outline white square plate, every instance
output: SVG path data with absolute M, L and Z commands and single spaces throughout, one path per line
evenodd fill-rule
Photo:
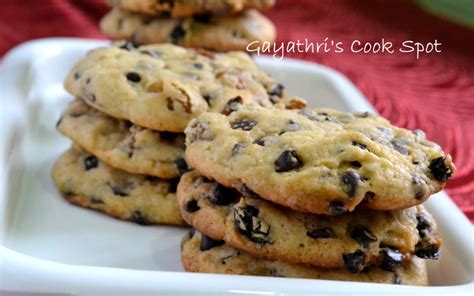
M 50 171 L 54 160 L 71 144 L 54 129 L 61 111 L 72 98 L 62 88 L 63 79 L 74 63 L 90 49 L 106 44 L 101 41 L 78 39 L 46 39 L 27 43 L 13 50 L 6 56 L 0 69 L 1 119 L 0 134 L 1 138 L 0 247 L 0 288 L 67 293 L 118 293 L 131 292 L 139 294 L 158 292 L 162 294 L 262 294 L 266 295 L 283 294 L 340 293 L 372 292 L 377 293 L 467 293 L 473 291 L 474 233 L 471 224 L 443 191 L 431 198 L 427 206 L 437 220 L 444 243 L 440 260 L 429 263 L 429 274 L 432 287 L 415 287 L 331 281 L 184 273 L 180 263 L 179 244 L 186 229 L 164 226 L 145 227 L 113 219 L 99 213 L 70 205 L 58 195 L 50 178 Z M 350 81 L 335 71 L 320 65 L 288 59 L 279 62 L 267 57 L 258 57 L 256 62 L 285 85 L 288 93 L 306 98 L 312 106 L 331 107 L 347 111 L 375 111 Z

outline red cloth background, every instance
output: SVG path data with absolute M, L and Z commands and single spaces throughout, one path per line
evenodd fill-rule
M 474 220 L 474 31 L 456 25 L 432 16 L 408 1 L 361 0 L 357 1 L 345 0 L 322 1 L 306 0 L 279 0 L 277 7 L 266 13 L 276 24 L 279 34 L 279 43 L 307 39 L 314 42 L 321 42 L 326 38 L 344 42 L 344 53 L 309 54 L 289 53 L 288 56 L 310 60 L 335 68 L 349 77 L 373 104 L 381 114 L 396 124 L 411 129 L 420 128 L 426 131 L 428 138 L 440 144 L 446 152 L 452 155 L 458 170 L 454 179 L 447 184 L 447 191 L 470 219 Z M 30 39 L 53 36 L 70 36 L 102 38 L 97 25 L 100 18 L 108 9 L 103 0 L 33 0 L 26 2 L 20 1 L 0 0 L 0 56 L 13 46 Z M 426 43 L 437 39 L 441 44 L 442 53 L 422 55 L 418 61 L 414 54 L 357 54 L 349 52 L 350 43 L 354 40 L 375 42 L 383 38 L 397 45 L 406 39 Z

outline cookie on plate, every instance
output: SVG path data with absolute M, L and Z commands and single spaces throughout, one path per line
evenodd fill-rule
M 114 40 L 129 39 L 138 44 L 173 43 L 184 47 L 201 48 L 222 52 L 227 51 L 240 50 L 245 51 L 248 45 L 252 43 L 249 49 L 254 49 L 264 42 L 274 42 L 276 37 L 276 30 L 272 22 L 256 10 L 248 10 L 237 15 L 229 16 L 198 16 L 183 18 L 157 17 L 141 15 L 114 9 L 103 17 L 100 23 L 102 33 Z
M 56 162 L 52 170 L 52 178 L 58 190 L 65 199 L 74 204 L 103 212 L 111 216 L 124 220 L 132 221 L 142 225 L 157 224 L 185 225 L 180 215 L 176 198 L 176 181 L 166 180 L 144 176 L 131 174 L 112 168 L 94 156 L 78 148 L 69 148 Z
M 335 216 L 318 215 L 294 211 L 253 196 L 251 192 L 246 192 L 246 197 L 234 190 L 200 176 L 195 170 L 182 175 L 177 191 L 178 203 L 183 219 L 201 232 L 217 240 L 223 240 L 231 246 L 262 258 L 314 265 L 329 268 L 345 267 L 352 272 L 361 272 L 366 266 L 379 265 L 384 269 L 393 270 L 408 260 L 415 254 L 423 258 L 437 259 L 441 241 L 437 234 L 437 227 L 431 215 L 421 206 L 395 211 L 376 211 L 359 209 L 351 213 Z
M 225 186 L 237 188 L 248 188 L 263 198 L 296 210 L 320 214 L 339 214 L 354 210 L 361 203 L 369 208 L 377 210 L 393 210 L 406 208 L 422 203 L 432 194 L 441 190 L 454 173 L 455 168 L 449 155 L 445 155 L 438 145 L 425 139 L 422 131 L 411 131 L 393 126 L 385 119 L 365 113 L 345 113 L 327 109 L 271 110 L 251 105 L 228 115 L 206 113 L 191 122 L 186 130 L 186 158 L 189 164 L 201 173 Z
M 181 0 L 169 0 L 165 1 L 147 0 L 142 0 L 138 1 L 134 0 L 108 0 L 109 4 L 124 10 L 134 12 L 151 15 L 158 15 L 169 14 L 174 17 L 178 17 L 189 16 L 197 14 L 216 13 L 235 13 L 247 9 L 253 8 L 261 10 L 265 10 L 275 5 L 276 0 L 199 0 L 195 1 Z
M 113 167 L 133 173 L 150 175 L 168 179 L 177 177 L 189 169 L 184 158 L 184 134 L 159 132 L 137 126 L 128 121 L 116 119 L 88 106 L 83 100 L 75 99 L 63 113 L 57 125 L 58 130 L 78 145 Z
M 128 120 L 140 126 L 160 131 L 183 132 L 187 124 L 190 120 L 207 111 L 229 113 L 247 104 L 256 104 L 269 107 L 281 102 L 284 95 L 283 86 L 259 69 L 250 56 L 242 52 L 214 53 L 203 50 L 187 49 L 169 44 L 143 46 L 136 48 L 129 43 L 93 50 L 75 65 L 66 78 L 65 87 L 70 93 L 85 100 L 91 106 L 115 118 Z
M 181 246 L 181 258 L 184 269 L 191 272 L 248 275 L 315 279 L 349 281 L 411 285 L 417 285 L 424 286 L 428 285 L 428 279 L 425 261 L 415 257 L 393 271 L 389 271 L 376 267 L 367 268 L 364 272 L 355 274 L 343 269 L 331 269 L 312 267 L 300 264 L 293 264 L 281 261 L 271 261 L 255 257 L 245 252 L 233 248 L 224 243 L 224 241 L 218 241 L 204 235 L 193 229 L 183 239 Z

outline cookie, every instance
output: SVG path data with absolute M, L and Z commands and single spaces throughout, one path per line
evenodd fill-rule
M 159 132 L 137 126 L 128 121 L 115 119 L 89 106 L 81 100 L 77 99 L 66 108 L 57 124 L 58 130 L 78 145 L 111 166 L 131 173 L 155 176 L 168 179 L 177 177 L 189 169 L 184 158 L 184 134 Z
M 130 121 L 140 126 L 160 131 L 182 132 L 190 120 L 207 111 L 229 113 L 247 104 L 256 104 L 269 107 L 280 102 L 284 94 L 283 86 L 259 69 L 248 55 L 242 52 L 234 52 L 223 54 L 214 53 L 203 50 L 186 49 L 170 44 L 143 46 L 134 49 L 129 42 L 110 47 L 93 50 L 84 58 L 75 65 L 66 78 L 65 87 L 70 93 L 85 100 L 91 106 L 113 117 Z
M 131 174 L 112 168 L 94 156 L 77 148 L 71 148 L 58 158 L 52 170 L 52 178 L 58 190 L 65 199 L 74 204 L 82 207 L 94 209 L 116 218 L 135 222 L 142 225 L 157 224 L 185 225 L 180 215 L 176 199 L 176 181 L 170 181 L 157 178 Z
M 227 116 L 207 113 L 192 121 L 186 131 L 186 158 L 190 165 L 206 176 L 228 187 L 250 189 L 262 198 L 296 210 L 320 214 L 339 214 L 352 211 L 361 203 L 374 210 L 393 210 L 406 208 L 422 203 L 432 194 L 441 190 L 456 170 L 450 156 L 443 153 L 439 146 L 425 139 L 423 131 L 411 131 L 393 126 L 385 119 L 365 113 L 345 113 L 327 109 L 270 110 L 256 106 L 241 109 Z
M 199 0 L 195 1 L 179 0 L 155 1 L 157 0 L 142 0 L 138 1 L 134 0 L 108 0 L 109 4 L 124 10 L 134 12 L 151 15 L 159 15 L 168 14 L 174 17 L 192 16 L 191 15 L 212 13 L 231 14 L 247 9 L 256 8 L 254 9 L 265 10 L 275 5 L 276 0 Z
M 182 175 L 177 191 L 178 203 L 183 219 L 204 234 L 217 240 L 223 240 L 231 246 L 261 258 L 307 264 L 329 268 L 345 267 L 350 271 L 356 273 L 371 265 L 379 265 L 384 269 L 393 270 L 415 254 L 423 258 L 437 259 L 439 255 L 440 240 L 437 234 L 437 227 L 432 217 L 421 205 L 404 210 L 390 211 L 376 211 L 361 209 L 340 216 L 327 216 L 298 212 L 255 197 L 248 192 L 246 197 L 234 190 L 200 176 L 195 170 Z
M 139 44 L 171 43 L 185 47 L 196 48 L 203 48 L 221 52 L 237 50 L 245 51 L 248 45 L 253 43 L 249 49 L 254 49 L 264 42 L 274 42 L 276 38 L 276 29 L 272 22 L 256 10 L 249 10 L 233 16 L 198 16 L 182 18 L 156 17 L 130 13 L 117 9 L 113 9 L 103 17 L 100 23 L 100 27 L 103 34 L 114 40 L 130 39 Z
M 355 274 L 343 269 L 328 269 L 298 264 L 293 264 L 281 261 L 271 261 L 255 257 L 243 251 L 238 250 L 229 246 L 222 241 L 217 241 L 193 230 L 184 237 L 181 246 L 181 258 L 184 269 L 191 272 L 246 275 L 281 277 L 349 281 L 426 286 L 428 282 L 426 265 L 424 261 L 415 257 L 393 271 L 387 271 L 377 267 L 373 267 L 367 268 L 364 272 Z

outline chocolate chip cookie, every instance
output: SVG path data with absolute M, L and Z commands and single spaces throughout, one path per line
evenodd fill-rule
M 189 169 L 184 158 L 184 134 L 159 132 L 137 126 L 125 120 L 118 120 L 90 107 L 81 100 L 77 99 L 66 108 L 57 124 L 58 130 L 78 145 L 113 167 L 133 173 L 150 175 L 168 179 L 177 177 Z
M 186 222 L 213 239 L 225 241 L 230 246 L 262 258 L 307 264 L 328 268 L 336 268 L 345 267 L 351 272 L 357 273 L 372 265 L 378 265 L 383 269 L 392 271 L 416 254 L 420 257 L 436 259 L 439 254 L 440 240 L 437 234 L 437 227 L 431 215 L 421 206 L 395 211 L 376 211 L 361 209 L 340 216 L 329 216 L 304 213 L 285 208 L 259 198 L 249 190 L 242 194 L 199 175 L 196 171 L 185 173 L 181 178 L 177 192 L 179 206 L 183 218 Z
M 174 17 L 190 16 L 195 14 L 220 13 L 235 13 L 247 9 L 253 8 L 261 10 L 267 9 L 275 5 L 276 0 L 195 0 L 191 1 L 187 0 L 142 0 L 138 1 L 134 0 L 108 0 L 108 3 L 121 9 L 128 11 L 151 15 L 158 15 L 169 14 Z
M 52 178 L 58 190 L 65 199 L 72 203 L 82 207 L 94 209 L 120 219 L 136 222 L 141 225 L 158 224 L 186 225 L 180 215 L 176 199 L 176 181 L 170 181 L 157 178 L 131 174 L 112 168 L 94 156 L 77 148 L 71 148 L 58 158 L 52 170 Z
M 93 50 L 71 70 L 65 82 L 65 88 L 72 94 L 83 99 L 91 106 L 113 117 L 130 121 L 140 126 L 160 131 L 182 132 L 190 120 L 207 111 L 229 114 L 243 105 L 254 104 L 270 107 L 280 102 L 284 92 L 282 85 L 260 70 L 248 55 L 242 52 L 234 52 L 220 54 L 202 50 L 186 49 L 170 44 L 143 46 L 136 48 L 130 43 L 121 43 L 114 46 Z
M 210 15 L 179 18 L 148 16 L 126 12 L 118 9 L 114 9 L 103 17 L 100 23 L 100 27 L 103 34 L 114 40 L 131 40 L 138 44 L 171 43 L 185 47 L 202 48 L 222 52 L 236 50 L 246 51 L 248 45 L 253 43 L 249 49 L 254 49 L 260 44 L 267 42 L 274 42 L 276 38 L 276 29 L 272 22 L 256 10 L 248 10 L 237 15 L 229 16 Z
M 329 269 L 306 266 L 308 265 L 286 263 L 282 261 L 271 261 L 255 257 L 245 252 L 233 248 L 224 243 L 224 241 L 219 241 L 203 235 L 194 229 L 184 237 L 181 246 L 181 258 L 184 269 L 191 272 L 266 276 L 279 277 L 300 278 L 366 282 L 411 285 L 417 285 L 424 286 L 428 285 L 428 279 L 425 261 L 415 257 L 398 267 L 393 271 L 389 271 L 376 267 L 367 268 L 364 272 L 355 274 L 343 269 Z
M 226 186 L 252 191 L 262 198 L 297 210 L 320 214 L 339 214 L 352 211 L 361 204 L 376 210 L 393 210 L 406 208 L 422 203 L 432 194 L 441 190 L 456 170 L 449 155 L 445 155 L 438 145 L 427 140 L 420 130 L 411 131 L 393 126 L 385 119 L 365 113 L 346 113 L 326 109 L 308 110 L 270 110 L 256 106 L 251 106 L 226 115 L 206 113 L 191 122 L 186 130 L 186 158 L 191 165 L 204 175 Z

